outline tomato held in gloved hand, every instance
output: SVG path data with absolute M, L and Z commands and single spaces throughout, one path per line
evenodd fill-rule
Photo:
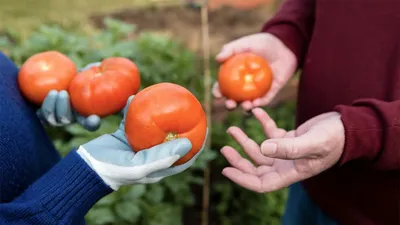
M 120 57 L 113 57 L 103 60 L 99 65 L 95 65 L 79 73 L 72 81 L 68 90 L 73 108 L 79 113 L 84 116 L 95 115 L 102 117 L 108 116 L 121 111 L 124 107 L 129 96 L 136 94 L 140 87 L 140 75 L 137 67 L 133 62 L 126 58 Z
M 271 69 L 267 61 L 262 57 L 250 52 L 244 52 L 232 56 L 221 65 L 218 76 L 219 87 L 221 94 L 227 98 L 237 102 L 250 101 L 263 96 L 268 92 L 271 87 L 273 77 Z
M 49 92 L 53 90 L 58 91 L 67 90 L 71 82 L 77 73 L 77 68 L 73 61 L 63 54 L 56 51 L 47 51 L 45 52 L 37 53 L 26 60 L 19 71 L 18 80 L 19 87 L 22 93 L 28 100 L 37 105 L 41 105 Z
M 126 114 L 125 129 L 127 141 L 135 152 L 150 148 L 159 144 L 179 138 L 186 138 L 190 140 L 192 147 L 190 151 L 176 162 L 175 165 L 180 165 L 198 156 L 199 152 L 203 147 L 205 142 L 207 131 L 207 122 L 206 115 L 200 103 L 193 94 L 185 88 L 176 84 L 168 83 L 159 83 L 146 88 L 139 92 L 133 99 Z

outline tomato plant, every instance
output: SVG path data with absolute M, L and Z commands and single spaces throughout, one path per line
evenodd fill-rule
M 72 81 L 70 85 L 69 90 L 72 105 L 77 112 L 85 116 L 95 114 L 101 117 L 104 117 L 121 111 L 125 105 L 129 96 L 136 94 L 140 87 L 140 75 L 137 66 L 129 59 L 121 57 L 111 57 L 102 61 L 100 65 L 92 67 L 79 73 Z
M 159 83 L 144 89 L 136 95 L 129 106 L 125 123 L 125 129 L 128 142 L 136 152 L 153 146 L 168 141 L 183 137 L 189 139 L 192 144 L 192 149 L 184 156 L 178 160 L 175 164 L 180 165 L 190 160 L 201 148 L 205 139 L 207 127 L 207 122 L 205 113 L 200 103 L 194 95 L 185 88 L 179 85 L 171 83 Z
M 21 91 L 25 97 L 35 104 L 41 105 L 49 91 L 53 90 L 57 90 L 59 91 L 68 89 L 70 83 L 77 73 L 77 69 L 73 61 L 63 54 L 57 51 L 45 51 L 33 55 L 26 60 L 20 69 L 18 76 L 18 83 Z
M 267 61 L 262 57 L 249 52 L 234 55 L 221 65 L 218 75 L 218 81 L 220 90 L 223 95 L 229 99 L 239 102 L 250 100 L 264 96 L 270 89 L 273 77 L 272 72 Z

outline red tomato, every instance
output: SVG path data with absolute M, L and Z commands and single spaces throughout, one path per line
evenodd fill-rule
M 195 96 L 187 89 L 179 85 L 171 83 L 159 83 L 146 88 L 139 92 L 133 99 L 129 106 L 125 123 L 125 129 L 127 140 L 130 145 L 135 152 L 150 148 L 156 145 L 179 138 L 188 138 L 192 144 L 192 149 L 184 156 L 177 161 L 174 165 L 180 165 L 188 161 L 200 151 L 206 137 L 207 127 L 207 118 L 202 106 Z
M 79 113 L 84 116 L 88 116 L 94 114 L 103 117 L 116 113 L 123 109 L 129 96 L 136 94 L 140 87 L 140 75 L 137 66 L 129 59 L 121 57 L 112 57 L 103 60 L 100 66 L 94 66 L 87 70 L 80 72 L 72 81 L 69 88 L 69 92 L 73 108 Z
M 27 59 L 19 71 L 18 80 L 19 87 L 23 95 L 34 104 L 41 105 L 50 90 L 55 90 L 59 91 L 68 89 L 70 83 L 77 73 L 77 69 L 73 61 L 69 59 L 66 55 L 56 51 L 45 51 L 47 52 L 38 53 Z
M 234 100 L 238 102 L 259 98 L 265 95 L 269 90 L 271 86 L 273 77 L 271 68 L 265 59 L 262 57 L 252 53 L 247 52 L 234 55 L 222 64 L 219 71 L 218 78 L 219 87 L 221 92 L 226 98 Z

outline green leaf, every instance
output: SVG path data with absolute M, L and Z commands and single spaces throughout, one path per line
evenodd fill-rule
M 145 195 L 147 190 L 147 186 L 143 184 L 138 184 L 134 185 L 129 189 L 125 195 L 126 199 L 131 200 L 133 201 L 138 199 Z
M 161 185 L 156 183 L 157 184 L 153 184 L 149 185 L 149 190 L 147 194 L 146 192 L 146 198 L 152 203 L 158 203 L 162 202 L 162 201 L 164 197 L 164 189 Z
M 133 202 L 124 202 L 117 204 L 115 210 L 118 216 L 119 216 L 126 221 L 129 222 L 133 223 L 137 221 L 139 218 L 141 214 L 141 211 L 139 207 Z
M 100 225 L 111 223 L 116 219 L 113 213 L 110 208 L 102 207 L 95 207 L 97 208 L 92 208 L 87 214 L 85 219 L 88 221 L 90 221 L 91 224 Z

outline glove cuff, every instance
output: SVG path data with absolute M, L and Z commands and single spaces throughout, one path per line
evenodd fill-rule
M 106 184 L 115 191 L 116 191 L 120 188 L 122 184 L 119 182 L 114 181 L 109 175 L 103 173 L 104 171 L 109 170 L 111 169 L 109 168 L 105 168 L 105 163 L 100 162 L 92 157 L 88 152 L 83 146 L 80 146 L 77 151 L 77 154 L 81 156 L 81 157 L 88 165 L 91 169 L 95 171 L 98 175 L 104 182 Z M 110 164 L 106 166 L 114 167 Z

